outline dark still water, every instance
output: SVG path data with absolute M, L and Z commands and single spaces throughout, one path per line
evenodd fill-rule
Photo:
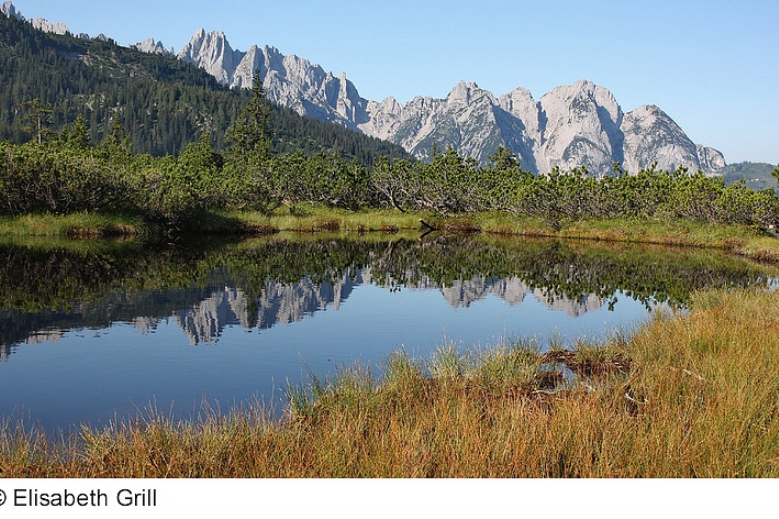
M 715 252 L 625 246 L 604 248 L 574 243 L 449 236 L 367 236 L 280 236 L 234 243 L 208 241 L 185 245 L 146 246 L 131 242 L 47 242 L 0 245 L 0 417 L 67 431 L 81 423 L 100 425 L 150 409 L 184 418 L 195 417 L 205 403 L 221 410 L 259 401 L 282 409 L 286 388 L 308 381 L 312 373 L 324 378 L 358 362 L 378 371 L 389 352 L 403 348 L 413 356 L 425 357 L 444 344 L 488 348 L 506 339 L 536 337 L 543 346 L 551 339 L 571 344 L 580 337 L 598 339 L 643 323 L 656 305 L 684 306 L 692 289 L 710 287 L 768 286 L 776 272 Z

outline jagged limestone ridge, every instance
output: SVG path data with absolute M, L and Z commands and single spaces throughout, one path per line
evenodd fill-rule
M 724 157 L 717 150 L 694 144 L 669 116 L 641 107 L 626 116 L 610 90 L 585 80 L 553 89 L 536 102 L 529 91 L 521 88 L 498 98 L 474 83 L 459 82 L 444 100 L 418 96 L 402 106 L 392 96 L 380 102 L 363 99 L 344 73 L 337 77 L 301 58 L 281 55 L 274 47 L 253 47 L 245 53 L 233 50 L 223 33 L 199 29 L 178 57 L 200 66 L 225 84 L 235 87 L 249 86 L 254 69 L 260 70 L 269 100 L 292 108 L 301 114 L 336 123 L 400 145 L 418 158 L 428 158 L 434 144 L 440 149 L 450 146 L 484 164 L 500 145 L 516 154 L 526 169 L 543 174 L 556 166 L 565 169 L 584 165 L 593 173 L 609 173 L 615 162 L 623 163 L 628 171 L 635 172 L 656 160 L 661 167 L 681 164 L 693 169 L 715 170 L 725 166 Z

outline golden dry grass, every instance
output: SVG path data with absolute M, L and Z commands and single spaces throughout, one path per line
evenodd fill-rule
M 660 316 L 633 336 L 614 339 L 609 345 L 583 345 L 574 353 L 557 350 L 542 355 L 530 342 L 477 352 L 461 352 L 446 347 L 424 362 L 399 353 L 388 358 L 380 376 L 356 367 L 327 384 L 314 380 L 309 388 L 292 388 L 289 415 L 283 420 L 272 420 L 256 407 L 221 416 L 215 414 L 195 425 L 152 414 L 147 419 L 121 423 L 104 430 L 84 429 L 78 438 L 54 442 L 33 431 L 6 426 L 1 438 L 0 473 L 5 477 L 550 477 L 777 477 L 779 466 L 779 295 L 767 291 L 703 292 L 696 297 L 689 315 Z M 572 386 L 543 367 L 563 361 L 581 373 Z

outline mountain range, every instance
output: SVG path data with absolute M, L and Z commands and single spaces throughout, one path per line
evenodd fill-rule
M 222 32 L 199 29 L 177 55 L 178 59 L 194 64 L 211 74 L 222 84 L 237 88 L 249 87 L 255 70 L 259 70 L 265 90 L 270 100 L 317 119 L 331 121 L 402 146 L 418 159 L 428 158 L 435 144 L 439 149 L 450 146 L 484 164 L 499 146 L 512 150 L 526 169 L 541 174 L 557 166 L 566 170 L 582 165 L 595 173 L 608 173 L 618 161 L 628 171 L 635 172 L 655 162 L 663 169 L 684 165 L 694 170 L 718 171 L 726 165 L 724 155 L 715 149 L 695 144 L 671 118 L 657 106 L 645 105 L 625 114 L 610 90 L 586 80 L 555 88 L 536 101 L 527 89 L 520 88 L 499 97 L 473 83 L 459 82 L 444 99 L 419 96 L 402 105 L 391 97 L 379 102 L 361 98 L 354 84 L 343 73 L 337 76 L 297 56 L 286 56 L 273 46 L 253 46 L 246 52 L 233 49 Z M 164 47 L 153 40 L 147 40 L 137 48 L 159 53 Z
M 367 100 L 361 97 L 355 85 L 343 73 L 337 76 L 300 57 L 283 54 L 273 46 L 253 46 L 245 52 L 233 49 L 223 32 L 198 30 L 177 54 L 152 38 L 132 46 L 144 52 L 163 55 L 196 65 L 214 77 L 222 85 L 233 88 L 250 88 L 255 71 L 259 70 L 268 100 L 305 116 L 338 124 L 361 133 L 399 145 L 419 160 L 429 159 L 434 149 L 451 147 L 485 165 L 500 145 L 513 152 L 526 170 L 544 174 L 555 167 L 569 169 L 584 165 L 591 173 L 602 174 L 612 171 L 616 162 L 632 174 L 656 161 L 660 169 L 672 169 L 679 165 L 711 172 L 721 171 L 726 165 L 724 155 L 717 150 L 694 143 L 671 117 L 657 106 L 645 105 L 625 113 L 609 89 L 585 80 L 553 89 L 536 101 L 528 89 L 519 88 L 499 97 L 473 83 L 459 82 L 444 99 L 418 96 L 403 105 L 391 97 L 381 101 Z M 37 19 L 30 22 L 38 29 L 59 34 L 70 33 L 65 25 Z M 1 9 L 6 16 L 21 17 L 11 2 L 5 2 Z M 77 35 L 82 39 L 90 39 L 89 35 Z M 102 34 L 93 39 L 106 40 Z

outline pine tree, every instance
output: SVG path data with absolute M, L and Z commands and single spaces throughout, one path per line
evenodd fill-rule
M 35 141 L 40 145 L 51 133 L 49 128 L 52 123 L 52 116 L 53 110 L 51 105 L 43 102 L 39 98 L 23 103 L 23 108 L 30 112 L 24 118 L 25 125 L 23 127 L 23 131 L 34 134 Z
M 91 145 L 91 141 L 89 131 L 85 117 L 83 115 L 79 114 L 69 134 L 68 140 L 68 144 L 70 144 L 76 148 L 82 150 L 88 149 Z
M 256 69 L 253 78 L 253 83 L 250 93 L 250 99 L 243 111 L 230 128 L 228 139 L 232 153 L 240 155 L 247 155 L 251 154 L 266 158 L 270 151 L 271 137 L 269 122 L 271 108 L 266 100 L 259 69 Z

